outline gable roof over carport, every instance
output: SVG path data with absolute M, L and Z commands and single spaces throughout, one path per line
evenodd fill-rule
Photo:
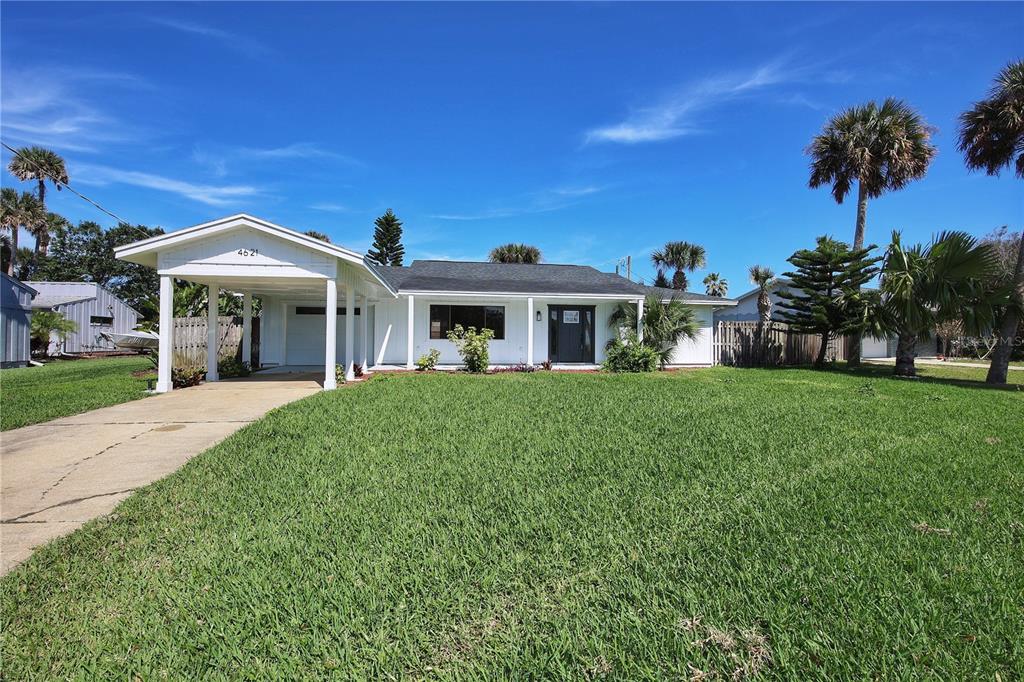
M 359 253 L 292 230 L 244 213 L 234 215 L 178 230 L 114 248 L 114 254 L 120 259 L 156 268 L 156 254 L 161 250 L 173 246 L 177 246 L 222 232 L 247 227 L 353 263 L 363 265 L 363 256 Z
M 158 263 L 158 254 L 162 251 L 179 247 L 238 229 L 251 229 L 361 267 L 389 293 L 395 296 L 395 292 L 390 286 L 376 271 L 369 267 L 363 255 L 352 250 L 314 238 L 302 233 L 244 213 L 240 213 L 205 223 L 163 234 L 115 248 L 115 256 L 119 259 L 156 268 Z

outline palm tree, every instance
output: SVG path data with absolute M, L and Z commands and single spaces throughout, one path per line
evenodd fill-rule
M 58 191 L 69 182 L 69 178 L 64 159 L 54 152 L 39 146 L 20 148 L 9 163 L 8 168 L 9 172 L 21 181 L 34 180 L 38 183 L 38 200 L 45 208 L 46 181 L 50 181 Z
M 17 247 L 19 222 L 20 218 L 18 214 L 18 193 L 12 188 L 4 187 L 0 192 L 0 232 L 2 232 L 11 255 L 8 261 L 7 272 L 8 276 L 13 276 Z
M 512 263 L 535 264 L 540 262 L 541 258 L 541 253 L 540 249 L 534 246 L 521 243 L 509 243 L 493 248 L 489 255 L 489 260 L 494 263 Z
M 43 353 L 48 353 L 50 343 L 55 337 L 58 343 L 58 349 L 65 342 L 68 335 L 77 332 L 78 328 L 76 323 L 65 318 L 63 314 L 54 311 L 38 310 L 33 312 L 30 324 L 30 331 L 32 346 L 37 349 L 42 349 Z
M 834 117 L 827 123 L 821 133 L 814 137 L 806 152 L 811 158 L 809 186 L 813 189 L 830 184 L 836 202 L 841 204 L 856 181 L 858 194 L 857 214 L 853 250 L 860 250 L 864 245 L 868 199 L 879 198 L 884 192 L 902 189 L 912 181 L 924 177 L 937 149 L 930 143 L 933 130 L 916 111 L 900 100 L 888 97 L 880 107 L 874 101 L 847 109 Z M 858 333 L 851 338 L 848 359 L 849 364 L 856 365 L 860 362 L 861 339 Z
M 757 307 L 758 311 L 758 326 L 757 335 L 759 339 L 762 337 L 764 329 L 771 323 L 772 305 L 770 293 L 776 282 L 775 275 L 772 269 L 766 266 L 754 265 L 749 268 L 749 280 L 757 287 L 758 293 Z
M 706 290 L 707 295 L 717 297 L 725 297 L 728 292 L 728 281 L 720 276 L 719 273 L 709 273 L 703 280 Z
M 66 229 L 69 225 L 67 219 L 57 213 L 49 212 L 46 216 L 45 220 L 27 228 L 31 234 L 35 237 L 34 256 L 37 260 L 39 256 L 47 253 L 49 243 L 52 235 L 57 233 L 61 229 Z
M 680 290 L 686 290 L 688 283 L 686 273 L 704 267 L 706 263 L 706 252 L 704 247 L 684 241 L 667 242 L 664 247 L 653 252 L 651 256 L 652 262 L 660 274 L 669 269 L 674 270 L 672 281 L 672 288 Z
M 1018 177 L 1024 179 L 1024 60 L 1008 64 L 999 74 L 988 98 L 977 103 L 960 117 L 959 148 L 965 157 L 966 164 L 970 170 L 983 170 L 989 175 L 998 175 L 1004 167 L 1014 166 Z M 1002 312 L 997 343 L 986 379 L 988 383 L 1005 384 L 1015 335 L 1024 309 L 1024 238 L 1021 238 L 1012 281 L 1012 292 L 1009 303 Z
M 644 301 L 642 322 L 643 344 L 655 350 L 658 354 L 661 367 L 665 367 L 672 355 L 674 349 L 682 339 L 695 340 L 699 332 L 699 326 L 696 321 L 694 311 L 679 298 L 673 297 L 664 303 L 659 296 L 651 294 Z M 617 329 L 636 330 L 638 309 L 635 303 L 620 303 L 609 318 L 610 327 Z
M 748 274 L 749 280 L 757 287 L 758 295 L 757 303 L 758 313 L 758 323 L 755 333 L 754 345 L 755 353 L 755 360 L 759 362 L 763 360 L 767 345 L 766 341 L 765 330 L 771 323 L 772 305 L 770 294 L 772 288 L 776 282 L 775 275 L 772 269 L 766 266 L 754 265 L 749 268 Z
M 980 334 L 993 320 L 994 307 L 988 282 L 996 271 L 997 263 L 992 248 L 963 232 L 940 233 L 929 245 L 903 246 L 900 233 L 894 230 L 883 264 L 881 284 L 883 302 L 872 325 L 877 332 L 888 331 L 897 335 L 895 375 L 915 376 L 915 345 L 920 337 L 943 322 L 956 318 L 962 322 L 967 333 Z
M 10 233 L 11 251 L 11 257 L 8 263 L 8 276 L 14 276 L 16 262 L 19 256 L 18 247 L 19 228 L 24 228 L 34 233 L 46 222 L 46 214 L 36 197 L 27 192 L 19 194 L 12 188 L 3 188 L 0 200 L 0 224 L 4 232 Z

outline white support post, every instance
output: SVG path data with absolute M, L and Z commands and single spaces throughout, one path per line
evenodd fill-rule
M 643 341 L 643 326 L 644 304 L 644 299 L 637 299 L 637 327 L 636 332 L 639 343 Z
M 242 362 L 247 364 L 251 363 L 252 352 L 252 296 L 251 292 L 244 292 L 243 297 L 242 334 Z
M 325 335 L 325 365 L 324 390 L 331 390 L 336 388 L 336 377 L 335 372 L 336 362 L 337 287 L 336 280 L 332 278 L 326 281 L 326 299 L 325 316 L 326 320 Z
M 219 380 L 218 367 L 218 339 L 219 285 L 215 283 L 208 285 L 208 306 L 207 355 L 207 365 L 206 382 L 215 382 Z
M 345 352 L 345 375 L 346 381 L 352 381 L 355 377 L 354 366 L 356 357 L 355 346 L 355 317 L 354 313 L 355 305 L 355 293 L 353 284 L 347 284 L 346 289 Z
M 527 347 L 526 364 L 531 367 L 534 363 L 534 323 L 533 319 L 534 311 L 534 299 L 530 296 L 527 300 Z
M 362 352 L 360 358 L 360 363 L 365 373 L 369 368 L 369 364 L 370 351 L 368 347 L 369 339 L 368 328 L 369 306 L 368 302 L 365 296 L 364 296 L 360 313 L 360 322 L 361 342 Z
M 407 358 L 406 369 L 413 369 L 414 365 L 414 296 L 409 294 L 407 308 Z
M 158 370 L 158 377 L 156 385 L 156 392 L 163 393 L 171 391 L 173 387 L 172 380 L 173 348 L 173 306 L 174 284 L 173 277 L 169 275 L 160 275 L 159 313 Z

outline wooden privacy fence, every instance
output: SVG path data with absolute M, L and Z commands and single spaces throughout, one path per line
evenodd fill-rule
M 207 369 L 207 317 L 180 317 L 174 318 L 173 335 L 173 366 L 178 368 Z M 223 359 L 234 357 L 241 360 L 242 317 L 220 316 L 217 323 L 218 357 Z M 249 360 L 251 366 L 256 368 L 259 352 L 260 320 L 257 316 L 252 321 L 252 356 Z
M 756 344 L 758 322 L 747 321 L 720 321 L 715 324 L 713 346 L 715 365 L 760 366 L 799 365 L 814 363 L 821 346 L 821 336 L 790 331 L 789 324 L 774 322 L 765 327 L 765 343 Z M 845 336 L 829 341 L 826 360 L 845 359 L 847 342 Z

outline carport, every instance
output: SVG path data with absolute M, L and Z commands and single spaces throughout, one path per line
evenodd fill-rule
M 347 380 L 354 377 L 355 364 L 367 365 L 368 349 L 372 347 L 370 325 L 373 303 L 383 298 L 396 298 L 395 292 L 367 266 L 361 254 L 245 214 L 239 214 L 116 248 L 117 258 L 157 269 L 160 279 L 159 315 L 160 331 L 157 393 L 172 390 L 173 338 L 163 330 L 172 330 L 175 279 L 198 283 L 209 288 L 207 355 L 207 381 L 217 381 L 217 319 L 219 292 L 225 290 L 243 295 L 242 357 L 250 357 L 253 295 L 263 301 L 265 322 L 261 334 L 262 365 L 281 368 L 290 365 L 309 365 L 322 360 L 325 391 L 336 387 L 335 366 L 342 363 Z

